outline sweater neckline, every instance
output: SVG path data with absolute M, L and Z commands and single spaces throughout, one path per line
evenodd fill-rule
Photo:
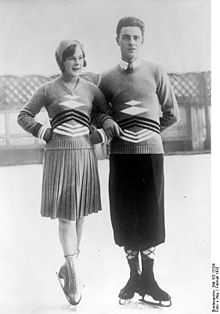
M 120 60 L 119 65 L 120 69 L 124 71 L 126 71 L 128 69 L 129 65 L 132 65 L 133 70 L 137 69 L 140 65 L 141 63 L 141 59 L 139 59 L 135 60 L 136 61 L 130 63 L 123 60 Z
M 78 88 L 80 80 L 80 79 L 79 75 L 76 80 L 75 84 L 73 84 L 73 86 L 66 84 L 64 80 L 63 80 L 61 76 L 60 79 L 62 85 L 66 92 L 70 93 L 72 96 L 77 88 Z

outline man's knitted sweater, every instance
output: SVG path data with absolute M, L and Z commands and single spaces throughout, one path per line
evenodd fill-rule
M 170 83 L 168 75 L 157 65 L 141 60 L 140 64 L 130 73 L 123 69 L 118 65 L 111 70 L 103 74 L 100 84 L 100 88 L 104 94 L 109 105 L 112 118 L 118 123 L 122 130 L 121 138 L 114 138 L 111 143 L 111 154 L 158 154 L 163 153 L 163 146 L 160 132 L 177 121 L 178 111 L 176 99 Z

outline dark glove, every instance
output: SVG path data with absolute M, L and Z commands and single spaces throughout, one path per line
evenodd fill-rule
M 52 137 L 52 133 L 53 133 L 51 128 L 47 128 L 43 136 L 43 140 L 47 143 L 49 142 Z
M 103 128 L 108 138 L 112 139 L 115 135 L 115 137 L 120 137 L 121 131 L 122 131 L 118 124 L 113 120 L 111 119 L 106 119 L 103 124 Z
M 90 126 L 90 140 L 92 144 L 97 144 L 104 143 L 106 141 L 106 137 L 105 133 L 102 129 L 98 129 L 94 126 L 92 126 L 94 125 Z

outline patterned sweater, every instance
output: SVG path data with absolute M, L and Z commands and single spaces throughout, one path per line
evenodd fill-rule
M 60 77 L 41 86 L 20 112 L 18 116 L 18 122 L 21 127 L 34 136 L 45 140 L 45 134 L 48 130 L 48 127 L 36 121 L 35 117 L 43 107 L 47 110 L 51 126 L 51 133 L 55 133 L 64 136 L 76 137 L 76 147 L 87 148 L 91 147 L 91 141 L 90 130 L 92 113 L 93 115 L 95 112 L 100 121 L 106 116 L 107 106 L 103 94 L 95 85 L 80 77 L 76 86 L 72 91 Z M 100 143 L 104 138 L 104 132 L 101 132 L 99 139 Z
M 102 75 L 102 78 L 99 86 L 105 96 L 110 109 L 112 118 L 118 123 L 122 130 L 121 138 L 114 138 L 111 143 L 111 154 L 156 154 L 163 153 L 163 146 L 160 132 L 175 123 L 178 118 L 178 109 L 176 99 L 167 74 L 157 65 L 141 60 L 131 73 L 129 73 L 119 65 Z

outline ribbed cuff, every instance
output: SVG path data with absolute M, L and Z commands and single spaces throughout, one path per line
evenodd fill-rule
M 47 127 L 42 125 L 38 131 L 37 137 L 43 140 L 44 138 L 45 132 L 46 134 Z
M 38 135 L 40 130 L 42 126 L 42 124 L 37 122 L 32 131 L 33 136 L 38 137 L 40 137 Z

